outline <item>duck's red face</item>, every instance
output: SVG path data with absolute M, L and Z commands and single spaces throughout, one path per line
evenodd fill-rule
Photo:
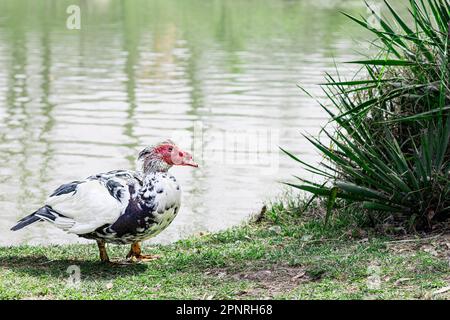
M 166 162 L 168 165 L 172 166 L 176 165 L 183 166 L 187 166 L 198 167 L 197 163 L 193 161 L 192 156 L 190 153 L 184 151 L 179 148 L 174 144 L 166 143 L 167 144 L 162 144 L 155 147 L 154 152 L 160 156 L 162 160 Z

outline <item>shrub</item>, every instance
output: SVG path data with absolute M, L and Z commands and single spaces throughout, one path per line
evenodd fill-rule
M 346 81 L 337 76 L 326 75 L 326 83 L 321 86 L 330 103 L 321 105 L 331 117 L 330 125 L 323 127 L 323 131 L 331 140 L 330 144 L 310 136 L 305 136 L 324 157 L 319 166 L 305 162 L 286 150 L 282 150 L 301 164 L 303 168 L 325 179 L 324 184 L 299 178 L 300 182 L 286 184 L 311 193 L 315 196 L 328 197 L 328 208 L 327 219 L 337 199 L 343 199 L 344 203 L 356 204 L 380 217 L 386 212 L 403 222 L 408 222 L 411 228 L 430 228 L 433 222 L 450 217 L 450 150 L 449 146 L 450 130 L 450 92 L 449 73 L 450 2 L 443 0 L 410 0 L 408 11 L 412 21 L 411 26 L 385 1 L 389 16 L 377 16 L 380 28 L 370 25 L 366 18 L 357 18 L 346 14 L 349 18 L 375 34 L 379 52 L 374 58 L 351 62 L 363 66 L 351 81 Z

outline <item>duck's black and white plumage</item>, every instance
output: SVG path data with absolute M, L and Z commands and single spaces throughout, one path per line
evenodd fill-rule
M 36 221 L 48 221 L 64 231 L 85 238 L 97 240 L 100 250 L 100 256 L 103 261 L 108 261 L 104 243 L 133 244 L 128 257 L 133 257 L 144 260 L 144 256 L 140 252 L 140 242 L 156 235 L 166 228 L 176 216 L 179 210 L 181 202 L 181 188 L 174 176 L 167 172 L 172 165 L 197 166 L 190 154 L 179 149 L 173 142 L 169 140 L 143 150 L 139 155 L 138 159 L 141 169 L 137 171 L 123 170 L 117 170 L 91 176 L 81 181 L 74 181 L 60 186 L 52 193 L 41 208 L 20 220 L 11 230 L 18 230 Z

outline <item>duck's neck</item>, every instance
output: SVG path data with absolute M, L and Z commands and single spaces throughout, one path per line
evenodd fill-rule
M 138 168 L 142 171 L 144 175 L 147 175 L 159 172 L 166 172 L 172 167 L 164 161 L 159 158 L 149 158 L 151 157 L 147 158 L 140 164 Z

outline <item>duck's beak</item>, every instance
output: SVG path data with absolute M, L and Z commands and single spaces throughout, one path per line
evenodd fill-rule
M 192 159 L 192 155 L 186 152 L 185 151 L 185 156 L 183 158 L 181 165 L 186 166 L 196 167 L 196 168 L 200 166 Z

